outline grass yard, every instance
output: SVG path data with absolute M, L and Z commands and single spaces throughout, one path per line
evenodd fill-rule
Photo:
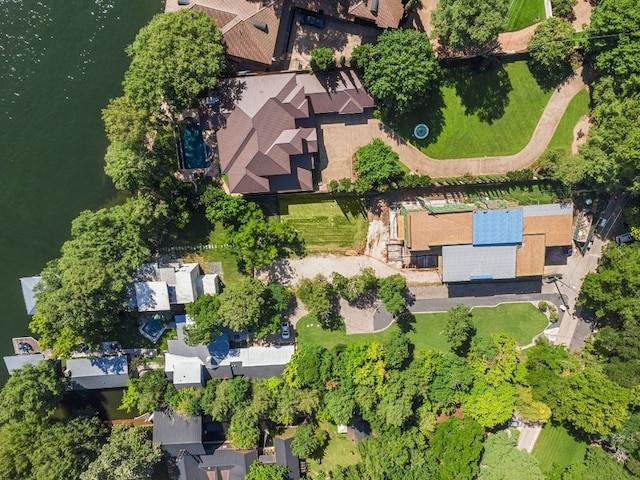
M 215 229 L 211 232 L 209 239 L 210 244 L 218 246 L 219 247 L 201 251 L 199 255 L 205 262 L 221 262 L 223 271 L 222 279 L 225 285 L 230 285 L 238 282 L 245 276 L 238 271 L 236 258 L 233 255 L 229 247 L 225 247 L 223 237 L 224 233 L 221 225 L 216 225 Z M 198 258 L 193 258 L 193 261 L 198 261 Z
M 544 472 L 549 471 L 555 463 L 559 464 L 563 469 L 574 463 L 583 461 L 587 446 L 586 442 L 577 440 L 561 425 L 554 425 L 547 423 L 543 428 L 537 441 L 532 453 L 538 459 L 541 471 Z
M 383 119 L 406 139 L 418 147 L 424 154 L 437 159 L 450 159 L 514 154 L 523 149 L 529 141 L 552 92 L 543 91 L 530 71 L 525 61 L 511 61 L 497 64 L 494 68 L 481 73 L 458 68 L 448 70 L 440 94 L 427 99 L 410 114 L 403 115 L 399 118 L 389 118 Z M 417 140 L 411 135 L 417 123 L 427 123 L 432 133 L 424 140 Z
M 364 247 L 368 228 L 367 216 L 363 201 L 355 197 L 343 197 L 327 200 L 308 196 L 306 197 L 283 197 L 279 203 L 279 214 L 281 221 L 290 223 L 298 232 L 301 237 L 305 241 L 306 249 L 311 252 L 336 252 L 352 250 L 358 251 Z
M 472 310 L 478 336 L 488 336 L 494 333 L 504 333 L 514 338 L 521 345 L 525 345 L 531 342 L 532 338 L 547 326 L 546 316 L 530 303 L 512 303 L 491 307 L 477 307 Z M 376 340 L 383 343 L 398 333 L 398 327 L 395 325 L 379 333 L 347 335 L 345 332 L 324 330 L 304 316 L 298 323 L 296 328 L 299 344 L 317 344 L 329 349 L 337 345 L 365 341 Z M 445 352 L 449 350 L 449 345 L 442 333 L 447 320 L 447 313 L 435 313 L 415 314 L 416 319 L 407 335 L 418 351 L 428 349 L 437 350 Z
M 505 31 L 510 32 L 517 31 L 539 22 L 545 19 L 545 15 L 544 0 L 510 0 L 509 9 Z
M 495 187 L 489 188 L 481 185 L 464 187 L 465 198 L 469 202 L 485 202 L 487 198 L 496 202 L 504 201 L 505 205 L 513 203 L 520 205 L 530 205 L 549 204 L 554 202 L 558 197 L 557 193 L 551 185 L 542 183 L 525 186 L 515 185 L 511 185 L 503 187 Z
M 590 100 L 588 90 L 582 90 L 573 98 L 563 116 L 546 150 L 549 151 L 560 149 L 570 151 L 573 140 L 573 130 L 576 125 L 582 116 L 589 113 L 589 106 Z
M 546 328 L 548 321 L 546 316 L 530 303 L 510 303 L 508 304 L 502 304 L 495 307 L 477 307 L 472 310 L 475 325 L 479 336 L 489 336 L 495 333 L 503 333 L 515 339 L 519 345 L 523 346 L 531 342 L 532 338 Z
M 360 456 L 354 442 L 347 439 L 347 434 L 338 434 L 336 426 L 321 422 L 320 427 L 329 433 L 329 438 L 328 443 L 323 453 L 320 465 L 315 459 L 306 459 L 307 465 L 307 475 L 311 478 L 315 478 L 324 480 L 324 476 L 317 475 L 321 470 L 327 473 L 335 469 L 339 466 L 347 466 L 355 464 L 360 461 Z

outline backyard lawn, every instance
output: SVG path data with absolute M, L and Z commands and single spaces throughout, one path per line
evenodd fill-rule
M 236 258 L 232 254 L 230 248 L 225 246 L 223 237 L 224 233 L 221 225 L 216 225 L 214 231 L 210 233 L 209 243 L 218 247 L 201 251 L 199 255 L 205 262 L 221 262 L 223 271 L 222 278 L 225 285 L 230 285 L 239 281 L 244 277 L 238 270 Z M 191 261 L 198 261 L 198 257 L 192 257 Z
M 563 426 L 547 423 L 543 428 L 537 441 L 532 453 L 538 460 L 542 472 L 549 471 L 555 462 L 563 468 L 565 468 L 573 463 L 583 461 L 587 446 L 586 442 L 576 440 Z
M 589 106 L 590 98 L 587 90 L 582 90 L 573 98 L 563 116 L 546 150 L 549 151 L 560 149 L 570 151 L 573 140 L 573 130 L 582 116 L 589 113 Z
M 339 466 L 347 466 L 355 464 L 360 461 L 360 456 L 354 442 L 347 439 L 347 434 L 338 434 L 336 426 L 321 422 L 320 427 L 327 431 L 329 435 L 328 443 L 323 452 L 320 465 L 315 459 L 306 459 L 308 476 L 310 477 L 324 480 L 325 477 L 317 475 L 321 471 L 328 472 L 334 470 Z
M 472 311 L 478 335 L 488 336 L 494 333 L 504 333 L 513 338 L 521 345 L 525 345 L 531 342 L 533 337 L 542 331 L 547 325 L 547 318 L 534 306 L 530 303 L 512 303 L 500 305 L 496 307 L 476 307 Z M 398 327 L 394 325 L 388 329 L 378 333 L 349 335 L 340 331 L 328 331 L 321 328 L 307 317 L 303 317 L 296 326 L 299 344 L 317 344 L 329 349 L 337 345 L 363 341 L 376 340 L 383 343 L 393 336 L 398 334 Z M 417 351 L 427 349 L 439 350 L 444 352 L 449 350 L 449 345 L 442 333 L 447 320 L 447 312 L 435 313 L 415 314 L 416 320 L 412 325 L 412 330 L 408 332 L 408 337 L 415 346 Z
M 279 214 L 280 220 L 291 224 L 305 242 L 306 249 L 311 252 L 337 252 L 351 250 L 358 251 L 364 247 L 368 226 L 367 216 L 363 201 L 355 197 L 344 197 L 328 200 L 322 200 L 308 196 L 295 198 L 289 197 L 282 198 L 279 203 Z
M 424 99 L 423 104 L 412 113 L 396 118 L 386 118 L 385 121 L 403 137 L 421 149 L 428 156 L 438 159 L 448 159 L 516 154 L 527 145 L 553 90 L 543 91 L 531 73 L 525 61 L 502 62 L 482 73 L 457 68 L 448 70 L 439 94 Z M 417 123 L 427 123 L 432 133 L 424 140 L 417 140 L 411 135 Z
M 545 19 L 545 15 L 544 0 L 511 0 L 510 2 L 509 9 L 505 31 L 508 32 L 517 31 L 541 21 Z

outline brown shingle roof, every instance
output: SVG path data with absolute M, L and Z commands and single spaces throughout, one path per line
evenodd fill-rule
M 272 2 L 265 6 L 260 2 L 253 2 L 242 0 L 197 0 L 191 9 L 204 11 L 217 22 L 222 33 L 228 55 L 235 57 L 249 60 L 267 65 L 271 64 L 275 49 L 278 31 L 281 6 L 280 2 Z M 253 24 L 257 22 L 266 26 L 266 32 L 258 28 Z
M 378 0 L 377 11 L 375 13 L 371 11 L 376 0 L 364 0 L 355 4 L 349 9 L 349 13 L 357 17 L 363 18 L 374 21 L 379 28 L 397 28 L 404 14 L 404 8 L 402 0 Z
M 472 243 L 473 231 L 473 212 L 446 213 L 434 215 L 426 211 L 413 211 L 408 213 L 407 218 L 404 220 L 408 222 L 408 238 L 406 242 L 407 247 L 415 251 L 426 250 L 433 246 L 467 244 Z
M 337 72 L 331 80 L 332 90 L 325 89 L 318 77 L 307 74 L 286 73 L 282 74 L 240 77 L 219 82 L 224 105 L 225 88 L 242 91 L 231 102 L 231 111 L 226 113 L 226 124 L 217 133 L 218 150 L 222 172 L 227 174 L 230 191 L 236 193 L 264 193 L 276 191 L 304 191 L 313 189 L 310 154 L 318 151 L 317 133 L 315 128 L 302 128 L 297 125 L 297 120 L 310 118 L 309 101 L 326 113 L 348 112 L 361 113 L 365 107 L 373 106 L 373 100 L 364 90 L 356 76 L 345 72 Z
M 522 244 L 518 247 L 516 255 L 516 276 L 533 276 L 542 275 L 544 271 L 545 255 L 545 234 L 533 234 L 531 235 L 523 235 Z

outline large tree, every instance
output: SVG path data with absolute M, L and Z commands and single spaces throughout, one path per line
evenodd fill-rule
M 399 112 L 410 110 L 415 103 L 435 87 L 439 74 L 439 65 L 435 57 L 430 41 L 426 34 L 413 30 L 401 30 L 387 30 L 380 35 L 374 49 L 373 54 L 366 64 L 364 74 L 364 82 L 367 89 L 379 102 L 379 106 L 388 111 Z
M 195 323 L 189 327 L 186 332 L 186 340 L 189 345 L 196 345 L 201 344 L 208 345 L 212 340 L 215 334 L 219 334 L 220 324 L 220 319 L 218 313 L 220 306 L 220 299 L 219 295 L 210 295 L 206 294 L 201 296 L 193 302 L 185 305 L 186 311 Z
M 155 465 L 161 458 L 161 452 L 159 444 L 154 444 L 151 439 L 151 431 L 147 428 L 120 426 L 116 426 L 112 431 L 107 443 L 103 445 L 99 455 L 80 476 L 81 480 L 150 480 Z
M 264 320 L 266 312 L 268 308 L 267 301 L 268 295 L 266 287 L 259 280 L 252 278 L 245 278 L 239 282 L 231 285 L 225 288 L 224 292 L 219 295 L 219 299 L 220 305 L 217 313 L 220 324 L 229 327 L 232 331 L 239 332 L 245 329 L 251 330 L 257 327 Z
M 480 2 L 475 0 L 439 0 L 437 5 L 432 15 L 432 21 L 434 29 L 434 33 L 438 38 L 440 45 L 451 52 L 459 52 L 469 55 L 475 55 L 487 53 L 492 49 L 499 33 L 502 32 L 506 21 L 509 3 L 505 0 L 488 0 Z
M 376 138 L 370 143 L 359 148 L 356 153 L 356 160 L 354 166 L 354 170 L 358 178 L 356 185 L 359 191 L 366 191 L 370 190 L 385 191 L 394 185 L 397 181 L 403 177 L 404 172 L 400 163 L 398 154 L 394 151 L 380 139 Z
M 440 479 L 445 480 L 473 479 L 479 472 L 479 462 L 483 449 L 482 441 L 485 432 L 478 423 L 470 419 L 461 420 L 456 417 L 452 417 L 437 427 L 431 444 L 433 452 L 440 462 Z
M 160 226 L 168 214 L 166 204 L 143 197 L 132 197 L 123 204 L 93 212 L 84 210 L 71 224 L 71 239 L 63 244 L 60 258 L 49 263 L 42 272 L 41 288 L 37 295 L 38 312 L 31 323 L 30 328 L 40 335 L 40 343 L 46 348 L 53 348 L 56 356 L 66 356 L 82 341 L 94 343 L 104 340 L 106 335 L 110 335 L 122 320 L 119 314 L 128 301 L 127 286 L 136 270 L 150 255 L 149 245 L 151 238 L 161 230 Z
M 221 33 L 216 23 L 205 12 L 189 9 L 182 9 L 175 12 L 158 14 L 139 32 L 134 41 L 126 50 L 132 60 L 123 83 L 125 94 L 135 101 L 138 105 L 150 112 L 159 112 L 164 101 L 171 109 L 178 110 L 193 104 L 198 94 L 207 88 L 215 87 L 224 63 L 224 50 Z
M 54 423 L 42 433 L 29 454 L 32 467 L 32 479 L 44 480 L 78 479 L 81 475 L 98 456 L 103 443 L 106 437 L 106 430 L 101 421 L 96 417 L 79 417 L 66 421 Z
M 48 361 L 42 361 L 37 366 L 27 365 L 22 369 L 13 372 L 0 392 L 0 424 L 13 420 L 18 421 L 28 420 L 39 421 L 47 419 L 56 409 L 68 385 L 68 381 L 57 373 L 52 363 Z
M 297 427 L 291 446 L 292 453 L 301 458 L 308 458 L 313 456 L 315 452 L 323 446 L 328 436 L 327 432 L 309 423 L 303 423 Z
M 150 412 L 160 408 L 165 405 L 165 398 L 168 392 L 175 388 L 170 383 L 165 373 L 161 370 L 151 370 L 146 372 L 138 378 L 133 378 L 129 380 L 128 387 L 123 394 L 120 409 L 129 412 L 136 410 L 141 413 Z
M 574 35 L 575 31 L 571 23 L 556 17 L 550 17 L 539 24 L 529 42 L 528 47 L 529 52 L 534 62 L 548 70 L 561 67 L 567 61 L 574 49 Z
M 463 355 L 468 351 L 472 339 L 476 332 L 476 329 L 474 325 L 471 310 L 463 304 L 459 304 L 448 311 L 447 322 L 443 331 L 444 335 L 451 346 L 452 350 L 458 354 Z
M 544 480 L 545 476 L 541 472 L 536 458 L 526 451 L 520 450 L 516 448 L 517 442 L 517 436 L 513 434 L 508 435 L 506 431 L 500 431 L 496 433 L 488 436 L 484 443 L 484 453 L 481 460 L 481 467 L 478 480 L 504 480 L 514 478 L 521 480 Z
M 336 299 L 336 295 L 333 287 L 323 275 L 319 274 L 312 279 L 306 278 L 301 281 L 298 286 L 297 294 L 307 310 L 320 321 L 326 323 L 333 311 Z
M 640 41 L 637 34 L 640 29 L 640 9 L 638 9 L 636 0 L 600 0 L 592 12 L 590 25 L 586 32 L 585 46 L 588 53 L 594 55 L 596 69 L 602 72 L 619 76 L 625 78 L 634 73 L 640 73 Z

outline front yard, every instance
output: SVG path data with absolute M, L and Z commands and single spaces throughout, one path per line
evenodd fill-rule
M 508 32 L 517 31 L 539 22 L 545 19 L 545 15 L 544 0 L 511 0 L 510 2 L 509 9 L 505 31 Z
M 575 439 L 563 426 L 547 423 L 543 428 L 537 441 L 532 453 L 538 460 L 542 472 L 550 471 L 555 463 L 565 468 L 574 463 L 582 462 L 586 451 L 587 445 L 585 441 Z
M 531 342 L 534 336 L 542 332 L 548 323 L 546 316 L 529 302 L 502 304 L 495 307 L 477 307 L 472 310 L 474 322 L 477 329 L 477 335 L 485 337 L 495 333 L 503 333 L 515 339 L 519 345 L 525 345 Z M 376 333 L 348 335 L 344 332 L 323 330 L 311 317 L 302 317 L 296 327 L 298 341 L 301 345 L 308 344 L 317 344 L 329 349 L 339 345 L 344 345 L 356 342 L 374 340 L 383 343 L 399 332 L 399 328 L 396 324 L 381 332 Z M 448 342 L 442 333 L 447 320 L 447 312 L 416 314 L 416 319 L 407 335 L 416 348 L 416 351 L 430 349 L 445 352 L 450 350 Z

